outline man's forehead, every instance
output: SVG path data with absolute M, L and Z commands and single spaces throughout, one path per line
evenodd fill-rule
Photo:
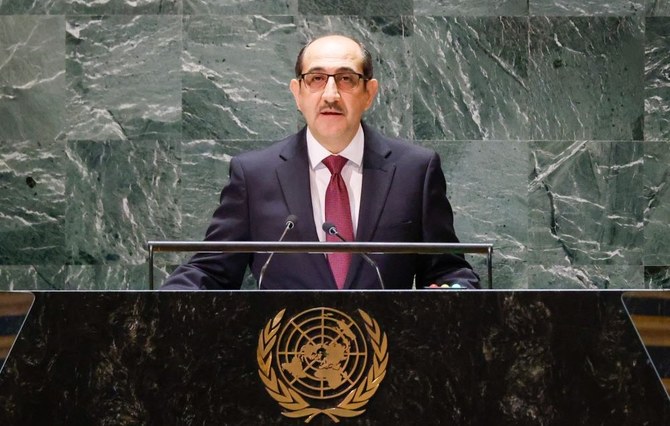
M 355 41 L 345 37 L 339 36 L 330 36 L 317 39 L 306 48 L 303 58 L 303 69 L 326 68 L 348 68 L 352 69 L 359 68 L 362 63 L 363 59 L 361 48 Z

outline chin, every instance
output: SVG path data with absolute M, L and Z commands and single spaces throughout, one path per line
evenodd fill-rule
M 347 132 L 347 127 L 343 125 L 333 125 L 327 126 L 321 125 L 316 128 L 317 132 L 325 137 L 336 137 L 341 135 Z

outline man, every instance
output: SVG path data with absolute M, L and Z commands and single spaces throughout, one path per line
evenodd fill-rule
M 364 112 L 371 106 L 378 91 L 378 82 L 374 79 L 370 54 L 360 43 L 347 37 L 336 35 L 315 39 L 301 50 L 296 63 L 296 78 L 290 82 L 290 89 L 308 125 L 303 130 L 263 150 L 245 153 L 230 162 L 230 182 L 222 191 L 220 204 L 213 217 L 206 235 L 206 241 L 276 241 L 284 230 L 289 214 L 297 217 L 295 228 L 289 231 L 286 240 L 297 241 L 338 240 L 321 229 L 324 222 L 332 223 L 347 241 L 408 242 L 458 242 L 453 229 L 452 209 L 446 197 L 446 184 L 436 152 L 401 141 L 384 137 L 361 121 Z M 342 254 L 275 254 L 264 275 L 262 289 L 368 289 L 381 288 L 375 270 L 358 255 Z M 478 277 L 461 255 L 380 255 L 376 257 L 386 289 L 411 288 L 414 280 L 418 289 L 433 284 L 457 284 L 464 287 L 478 287 Z M 240 287 L 247 264 L 257 280 L 268 254 L 197 254 L 187 264 L 180 266 L 167 280 L 162 289 L 231 289 Z

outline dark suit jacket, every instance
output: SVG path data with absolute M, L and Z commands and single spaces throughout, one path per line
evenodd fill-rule
M 446 185 L 439 158 L 435 152 L 400 140 L 394 140 L 383 136 L 364 124 L 364 146 L 362 191 L 356 240 L 360 242 L 458 242 L 453 227 L 452 209 L 446 197 Z M 287 235 L 285 241 L 318 241 L 312 208 L 305 129 L 265 149 L 246 153 L 233 159 L 230 164 L 230 182 L 222 191 L 220 201 L 206 234 L 206 241 L 277 241 L 284 229 L 286 217 L 290 214 L 298 216 L 297 224 Z M 371 255 L 378 263 L 387 289 L 411 288 L 415 277 L 417 289 L 433 283 L 455 283 L 478 287 L 478 277 L 461 255 L 441 255 L 437 256 L 396 254 L 392 255 Z M 235 289 L 240 287 L 247 264 L 257 279 L 268 254 L 197 254 L 188 263 L 178 267 L 161 289 Z M 263 278 L 263 289 L 337 289 L 325 256 L 321 254 L 275 254 Z M 353 255 L 345 289 L 374 289 L 380 287 L 375 270 L 358 255 Z

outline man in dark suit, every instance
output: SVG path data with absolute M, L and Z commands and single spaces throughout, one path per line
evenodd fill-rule
M 291 81 L 290 89 L 308 125 L 300 131 L 263 150 L 245 153 L 230 162 L 230 181 L 224 189 L 206 235 L 206 241 L 276 241 L 285 229 L 287 215 L 295 215 L 298 219 L 286 239 L 293 241 L 324 241 L 333 239 L 322 230 L 323 222 L 332 222 L 347 240 L 379 242 L 458 242 L 453 227 L 452 209 L 446 197 L 446 184 L 436 152 L 403 141 L 384 137 L 361 121 L 363 113 L 372 105 L 378 89 L 378 82 L 373 77 L 371 54 L 358 42 L 344 36 L 326 36 L 314 40 L 301 50 L 296 63 L 296 78 Z M 262 284 L 263 289 L 372 289 L 380 287 L 374 268 L 362 261 L 361 255 L 333 254 L 290 254 L 275 254 L 265 273 Z M 479 287 L 479 279 L 462 255 L 403 255 L 375 255 L 386 289 L 420 288 L 434 284 L 457 284 L 464 287 Z M 164 284 L 163 289 L 239 289 L 247 265 L 257 279 L 268 254 L 197 254 L 188 263 L 177 268 Z

